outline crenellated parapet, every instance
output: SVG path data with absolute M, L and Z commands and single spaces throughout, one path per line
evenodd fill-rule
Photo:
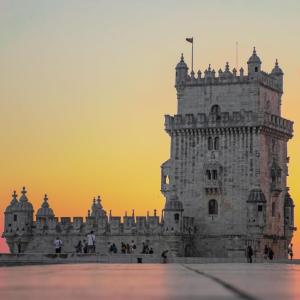
M 283 74 L 282 70 L 278 67 L 278 61 L 276 60 L 274 69 L 269 73 L 261 70 L 261 62 L 254 47 L 252 56 L 248 59 L 248 74 L 246 75 L 242 67 L 238 70 L 234 67 L 231 71 L 227 61 L 224 70 L 220 68 L 217 72 L 209 65 L 208 67 L 203 73 L 199 70 L 195 76 L 194 72 L 188 72 L 188 68 L 184 61 L 183 54 L 180 61 L 176 67 L 176 87 L 179 92 L 186 87 L 197 86 L 220 85 L 243 84 L 248 84 L 253 82 L 257 82 L 265 86 L 278 92 L 282 93 L 283 84 L 282 80 Z
M 250 111 L 239 111 L 231 113 L 227 112 L 222 112 L 218 115 L 214 114 L 207 114 L 201 113 L 196 115 L 194 114 L 187 114 L 183 115 L 179 114 L 173 116 L 165 115 L 165 129 L 168 134 L 177 133 L 183 130 L 192 130 L 190 129 L 198 130 L 217 129 L 221 132 L 229 128 L 237 128 L 241 127 L 248 128 L 254 127 L 261 128 L 269 128 L 270 130 L 274 130 L 288 137 L 292 137 L 293 133 L 293 122 L 276 115 L 265 113 L 257 113 Z

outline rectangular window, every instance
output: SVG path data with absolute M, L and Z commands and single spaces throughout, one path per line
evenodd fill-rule
M 261 212 L 263 211 L 263 206 L 262 205 L 258 205 L 258 211 Z
M 15 214 L 13 219 L 15 223 L 17 220 L 17 215 L 16 216 Z

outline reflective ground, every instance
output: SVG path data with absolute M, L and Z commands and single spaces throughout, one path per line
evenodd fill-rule
M 124 299 L 128 300 L 143 299 L 203 299 L 207 300 L 222 299 L 300 299 L 300 265 L 274 264 L 206 264 L 190 265 L 169 264 L 165 265 L 161 264 L 80 264 L 74 265 L 25 266 L 15 267 L 0 267 L 0 299 L 7 300 L 23 299 L 28 300 L 62 300 L 105 299 Z

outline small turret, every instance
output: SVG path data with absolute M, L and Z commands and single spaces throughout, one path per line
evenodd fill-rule
M 260 73 L 261 69 L 261 61 L 258 55 L 257 55 L 255 47 L 254 46 L 252 55 L 249 59 L 247 63 L 248 65 L 248 74 L 250 79 L 252 79 L 256 78 L 259 73 Z
M 164 227 L 164 231 L 167 233 L 181 232 L 182 230 L 182 217 L 183 211 L 184 211 L 182 202 L 178 199 L 175 187 L 174 186 L 170 193 L 168 193 L 168 194 L 164 210 L 163 209 Z
M 39 220 L 43 219 L 46 220 L 53 219 L 55 216 L 53 211 L 50 207 L 48 202 L 48 198 L 47 194 L 45 194 L 42 205 L 41 206 L 38 210 L 36 215 L 36 219 Z
M 93 199 L 93 203 L 91 213 L 91 217 L 92 217 L 97 221 L 102 218 L 103 218 L 107 219 L 107 215 L 105 210 L 103 208 L 101 202 L 101 198 L 99 195 L 97 198 L 97 202 L 95 198 Z
M 272 70 L 271 75 L 275 78 L 277 79 L 279 86 L 282 91 L 283 88 L 283 76 L 284 74 L 281 68 L 279 67 L 278 60 L 276 59 L 274 68 Z
M 293 234 L 293 231 L 297 229 L 294 226 L 294 206 L 295 208 L 294 202 L 290 195 L 288 191 L 287 191 L 285 195 L 284 202 L 284 222 L 285 236 L 290 240 Z
M 177 87 L 185 84 L 186 81 L 188 76 L 188 68 L 184 60 L 183 54 L 181 54 L 181 58 L 179 63 L 177 65 L 175 69 L 176 69 L 176 81 L 175 86 Z

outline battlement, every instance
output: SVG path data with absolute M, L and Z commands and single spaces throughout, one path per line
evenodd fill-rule
M 189 129 L 223 128 L 222 129 L 238 127 L 267 127 L 279 131 L 284 134 L 291 137 L 293 133 L 293 122 L 275 115 L 267 113 L 255 113 L 251 111 L 239 111 L 231 113 L 227 112 L 223 112 L 218 115 L 214 114 L 196 114 L 198 115 L 190 114 L 182 115 L 178 114 L 173 116 L 165 115 L 165 129 L 170 135 L 173 131 Z
M 229 70 L 224 72 L 220 69 L 217 77 L 215 70 L 205 70 L 203 78 L 202 74 L 199 70 L 196 77 L 193 72 L 187 75 L 185 81 L 181 81 L 181 83 L 175 86 L 180 89 L 186 87 L 214 85 L 243 84 L 247 84 L 257 82 L 267 87 L 279 92 L 282 92 L 282 86 L 280 81 L 275 77 L 261 70 L 254 78 L 250 75 L 245 75 L 243 69 L 241 68 L 238 75 L 235 69 L 231 72 Z

